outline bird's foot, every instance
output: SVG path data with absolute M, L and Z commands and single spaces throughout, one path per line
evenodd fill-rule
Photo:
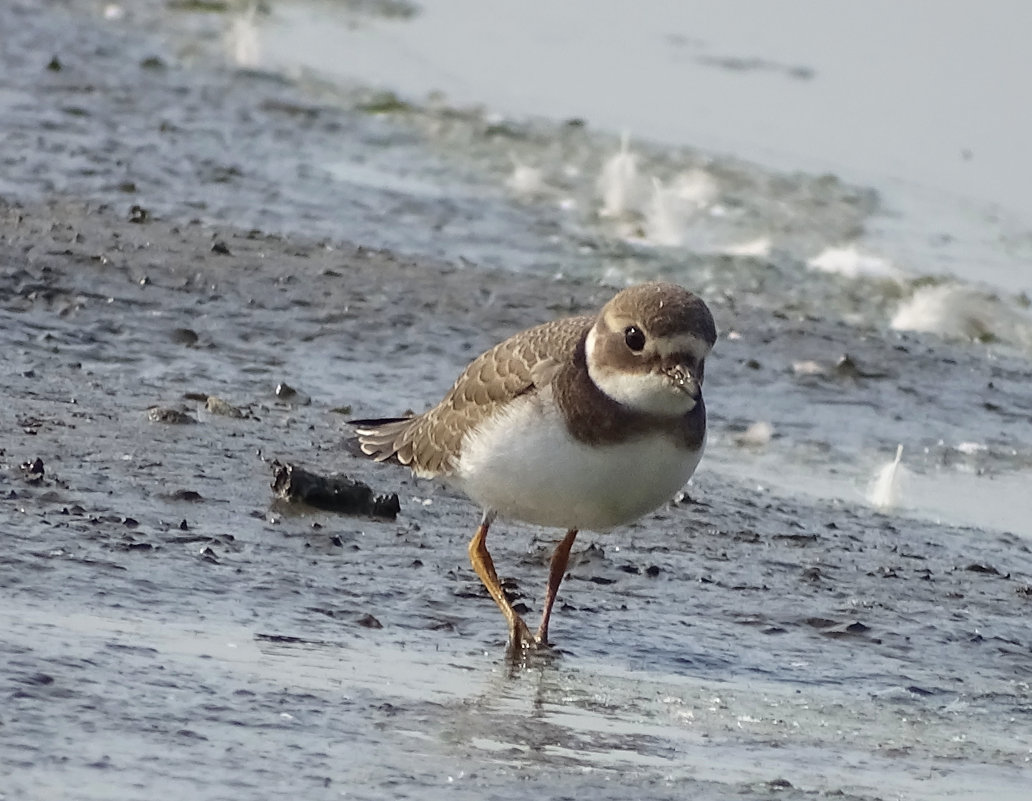
M 514 653 L 526 651 L 526 650 L 536 648 L 538 644 L 537 638 L 532 634 L 523 620 L 519 616 L 515 616 L 510 626 L 508 648 Z
M 539 631 L 533 635 L 521 620 L 512 626 L 507 649 L 507 655 L 514 670 L 520 670 L 531 664 L 540 664 L 539 660 L 543 658 L 547 660 L 558 654 L 548 640 L 546 632 Z

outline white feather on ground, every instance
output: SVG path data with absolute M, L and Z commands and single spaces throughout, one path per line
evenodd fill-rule
M 901 443 L 897 448 L 896 454 L 894 459 L 880 468 L 876 476 L 869 486 L 867 497 L 870 504 L 877 509 L 886 511 L 897 507 L 902 499 L 903 485 L 906 481 L 907 471 L 901 464 L 903 448 Z
M 744 447 L 761 448 L 766 446 L 771 441 L 773 434 L 773 427 L 769 422 L 763 421 L 756 421 L 750 425 L 742 432 L 734 436 L 734 440 L 737 445 Z
M 513 166 L 513 170 L 505 181 L 505 186 L 517 196 L 524 199 L 531 199 L 544 196 L 550 193 L 550 188 L 545 181 L 542 169 L 522 163 L 514 156 L 510 155 Z
M 853 245 L 841 247 L 829 247 L 807 261 L 807 266 L 817 271 L 836 274 L 851 278 L 864 277 L 885 278 L 899 278 L 899 272 L 890 261 L 877 255 L 861 252 Z
M 912 296 L 901 303 L 889 325 L 896 330 L 927 332 L 949 337 L 977 340 L 997 339 L 1026 347 L 1032 347 L 1032 317 L 1005 300 L 989 293 L 959 284 L 948 283 L 921 287 L 915 290 Z
M 639 211 L 645 191 L 642 178 L 638 170 L 638 156 L 630 150 L 628 134 L 624 134 L 621 140 L 621 149 L 608 159 L 603 166 L 598 182 L 598 192 L 602 199 L 602 207 L 598 214 L 605 218 L 618 218 Z

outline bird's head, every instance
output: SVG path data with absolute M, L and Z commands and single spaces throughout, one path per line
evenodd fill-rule
M 701 397 L 705 360 L 716 340 L 716 329 L 710 310 L 700 298 L 679 286 L 668 283 L 649 283 L 622 290 L 604 306 L 587 336 L 585 352 L 589 376 L 600 390 L 614 400 L 638 412 L 660 416 L 681 417 L 694 408 Z

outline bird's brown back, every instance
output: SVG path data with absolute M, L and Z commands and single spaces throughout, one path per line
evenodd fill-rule
M 362 452 L 380 461 L 394 459 L 423 476 L 447 475 L 455 469 L 464 437 L 503 406 L 521 395 L 537 391 L 550 383 L 560 365 L 568 362 L 596 319 L 591 316 L 579 316 L 549 322 L 521 332 L 502 342 L 474 359 L 461 374 L 438 405 L 418 416 L 376 425 L 357 427 Z

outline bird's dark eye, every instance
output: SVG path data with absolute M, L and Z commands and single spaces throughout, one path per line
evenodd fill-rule
M 646 340 L 645 334 L 636 326 L 629 326 L 624 330 L 625 342 L 631 351 L 636 352 L 642 351 L 645 346 Z

